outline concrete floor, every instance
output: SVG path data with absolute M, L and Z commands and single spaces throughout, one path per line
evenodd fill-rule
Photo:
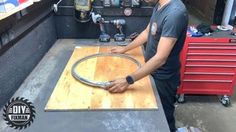
M 188 96 L 184 99 L 187 101 L 183 104 L 177 104 L 176 109 L 176 118 L 177 122 L 176 123 L 177 127 L 182 127 L 187 126 L 185 127 L 191 126 L 199 128 L 204 132 L 235 132 L 236 130 L 236 124 L 235 126 L 236 120 L 236 95 L 234 94 L 231 98 L 231 106 L 227 107 L 225 107 L 219 102 L 219 98 L 216 96 Z

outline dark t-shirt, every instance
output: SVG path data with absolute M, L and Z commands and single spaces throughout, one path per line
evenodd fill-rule
M 155 77 L 153 78 L 162 79 L 169 79 L 173 77 L 177 80 L 179 80 L 180 63 L 179 58 L 180 51 L 181 51 L 185 40 L 188 22 L 188 14 L 184 4 L 179 0 L 171 0 L 171 1 L 160 9 L 158 11 L 157 7 L 160 5 L 157 5 L 154 7 L 152 16 L 150 22 L 150 29 L 148 37 L 148 40 L 145 51 L 145 60 L 147 61 L 155 55 L 157 51 L 157 47 L 160 39 L 162 37 L 168 37 L 177 38 L 177 41 L 174 46 L 165 64 L 156 70 L 152 73 L 151 74 Z

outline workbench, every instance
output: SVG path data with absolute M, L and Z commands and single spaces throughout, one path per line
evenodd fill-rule
M 85 45 L 113 45 L 118 44 L 111 42 L 107 44 L 100 43 L 96 40 L 65 39 L 59 39 L 52 47 L 31 73 L 20 87 L 12 97 L 24 97 L 28 99 L 32 102 L 36 109 L 36 117 L 30 127 L 20 131 L 25 132 L 40 132 L 44 131 L 51 132 L 68 132 L 66 131 L 72 132 L 76 131 L 83 132 L 147 132 L 169 132 L 169 128 L 166 120 L 159 96 L 155 88 L 154 82 L 151 77 L 152 84 L 154 88 L 154 92 L 157 100 L 158 109 L 154 110 L 107 110 L 85 111 L 79 111 L 47 112 L 46 113 L 44 109 L 53 91 L 55 86 L 67 63 L 73 51 L 76 46 Z M 15 130 L 6 125 L 5 121 L 0 117 L 0 131 L 8 132 L 15 131 Z M 1 108 L 1 113 L 3 112 Z

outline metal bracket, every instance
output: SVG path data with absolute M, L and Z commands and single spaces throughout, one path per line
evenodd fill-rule
M 55 13 L 58 11 L 58 6 L 62 1 L 63 0 L 59 0 L 56 4 L 53 5 L 53 9 Z

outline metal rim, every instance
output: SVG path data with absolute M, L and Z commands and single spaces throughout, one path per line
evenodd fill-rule
M 132 57 L 128 55 L 124 54 L 120 54 L 108 53 L 100 53 L 96 54 L 90 55 L 80 59 L 73 64 L 71 71 L 73 77 L 79 81 L 87 85 L 95 87 L 104 88 L 105 88 L 105 87 L 110 85 L 110 82 L 109 81 L 105 82 L 98 82 L 83 78 L 83 77 L 78 74 L 77 73 L 75 70 L 77 66 L 77 65 L 86 60 L 97 57 L 110 56 L 116 57 L 125 58 L 129 60 L 130 60 L 135 63 L 138 67 L 139 68 L 141 67 L 141 63 Z

